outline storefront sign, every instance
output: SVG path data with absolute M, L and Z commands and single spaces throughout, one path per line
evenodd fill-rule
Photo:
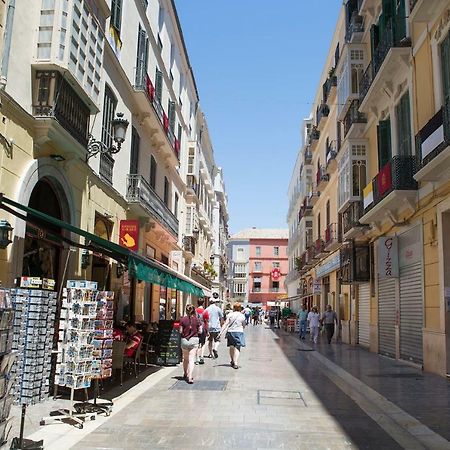
M 379 278 L 383 279 L 386 278 L 394 278 L 399 276 L 398 263 L 398 246 L 397 237 L 380 237 L 378 240 L 378 268 Z
M 316 269 L 316 275 L 318 278 L 326 275 L 340 268 L 340 256 L 339 252 L 329 260 Z
M 321 294 L 321 280 L 319 279 L 314 279 L 313 284 L 313 294 Z
M 415 227 L 403 233 L 398 236 L 399 244 L 399 263 L 400 267 L 407 266 L 421 261 L 422 257 L 421 228 L 420 226 L 415 226 Z
M 120 223 L 119 240 L 119 244 L 124 247 L 130 250 L 136 251 L 138 250 L 139 230 L 139 220 L 121 220 Z
M 281 272 L 279 268 L 273 268 L 271 272 L 271 276 L 273 280 L 279 280 L 280 276 L 281 276 Z

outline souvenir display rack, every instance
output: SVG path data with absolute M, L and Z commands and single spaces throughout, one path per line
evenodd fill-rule
M 101 380 L 111 377 L 112 373 L 112 357 L 113 335 L 114 294 L 112 291 L 99 291 L 97 294 L 97 312 L 96 319 L 94 323 L 94 337 L 92 341 L 93 349 L 93 373 L 92 378 L 94 382 L 94 398 L 93 403 L 86 402 L 74 404 L 75 409 L 79 412 L 90 412 L 103 413 L 108 416 L 111 412 L 113 403 L 109 401 L 98 402 L 99 392 L 99 384 Z
M 8 418 L 13 400 L 12 388 L 14 381 L 14 376 L 12 372 L 12 368 L 16 357 L 16 353 L 12 352 L 13 330 L 13 321 L 14 313 L 9 290 L 4 289 L 0 289 L 0 447 L 6 442 L 10 427 Z
M 51 352 L 49 351 L 52 347 L 57 298 L 57 293 L 40 287 L 54 287 L 52 280 L 22 277 L 20 283 L 20 288 L 11 290 L 13 306 L 15 311 L 13 343 L 12 347 L 17 353 L 17 359 L 14 369 L 16 380 L 14 396 L 15 401 L 22 406 L 21 425 L 19 438 L 13 438 L 11 449 L 38 449 L 43 448 L 43 441 L 34 442 L 23 438 L 25 417 L 27 406 L 35 404 L 48 397 L 49 389 L 49 380 L 51 368 Z
M 93 357 L 95 338 L 95 323 L 97 315 L 97 283 L 86 281 L 73 281 L 69 280 L 63 294 L 59 332 L 58 353 L 55 381 L 56 385 L 70 388 L 70 410 L 57 410 L 52 415 L 41 420 L 41 425 L 56 422 L 69 421 L 80 428 L 83 428 L 83 421 L 88 418 L 95 420 L 95 412 L 86 412 L 80 413 L 74 410 L 74 390 L 89 388 L 92 380 L 101 365 Z

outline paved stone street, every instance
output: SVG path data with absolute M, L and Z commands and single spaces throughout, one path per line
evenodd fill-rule
M 299 343 L 295 336 L 281 332 L 275 333 L 264 325 L 247 329 L 247 348 L 243 351 L 240 370 L 234 370 L 228 364 L 228 353 L 223 343 L 219 349 L 219 360 L 207 360 L 205 365 L 196 367 L 195 384 L 190 386 L 176 379 L 181 373 L 181 367 L 144 393 L 75 445 L 73 449 L 135 449 L 139 448 L 194 449 L 203 448 L 276 449 L 333 449 L 350 448 L 373 449 L 420 448 L 448 448 L 448 441 L 436 439 L 428 446 L 397 425 L 392 425 L 376 403 L 380 399 L 375 399 L 373 405 L 369 400 L 347 395 L 345 386 L 338 387 L 329 377 L 331 372 L 316 358 L 321 356 L 319 352 L 310 352 L 308 346 Z

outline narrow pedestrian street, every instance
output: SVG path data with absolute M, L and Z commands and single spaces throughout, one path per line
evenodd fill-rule
M 332 449 L 355 448 L 365 449 L 428 448 L 450 449 L 449 442 L 379 395 L 371 395 L 371 388 L 357 380 L 358 374 L 345 371 L 338 364 L 348 365 L 344 353 L 352 354 L 349 346 L 336 344 L 324 349 L 320 343 L 317 351 L 312 351 L 308 341 L 300 343 L 294 334 L 271 329 L 265 325 L 249 326 L 246 332 L 247 346 L 243 351 L 239 371 L 229 367 L 228 354 L 224 342 L 219 348 L 219 359 L 206 359 L 205 366 L 195 366 L 195 384 L 189 385 L 179 379 L 182 373 L 181 367 L 177 367 L 152 387 L 144 391 L 108 419 L 91 433 L 89 423 L 82 431 L 70 427 L 66 434 L 67 442 L 78 440 L 72 449 L 136 449 L 140 448 L 191 449 L 205 448 L 266 449 Z M 354 354 L 361 352 L 374 360 L 362 360 L 358 371 L 375 374 L 391 365 L 397 367 L 397 373 L 419 373 L 417 370 L 356 348 Z M 450 390 L 443 388 L 439 386 L 444 407 L 440 406 L 442 423 L 435 422 L 435 431 L 449 434 L 448 426 Z M 45 439 L 45 433 L 62 432 L 45 426 L 39 433 Z M 58 448 L 59 443 L 47 441 L 46 449 Z M 408 376 L 409 382 L 418 387 L 421 382 Z M 397 392 L 396 402 L 401 400 L 403 393 Z M 420 399 L 411 395 L 410 404 Z M 356 357 L 352 364 L 357 367 Z M 430 376 L 439 382 L 439 377 Z M 426 389 L 432 389 L 431 382 Z M 335 362 L 331 361 L 333 353 Z

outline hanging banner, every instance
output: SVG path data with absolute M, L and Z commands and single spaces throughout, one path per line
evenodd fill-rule
M 398 251 L 398 242 L 397 237 L 393 236 L 394 237 L 380 237 L 378 240 L 378 273 L 380 279 L 391 278 L 395 278 L 399 276 Z
M 279 268 L 273 268 L 271 272 L 271 278 L 276 281 L 277 280 L 279 280 L 281 276 L 281 272 Z
M 121 220 L 120 223 L 119 240 L 119 244 L 124 247 L 130 250 L 136 251 L 138 250 L 139 230 L 139 220 Z

